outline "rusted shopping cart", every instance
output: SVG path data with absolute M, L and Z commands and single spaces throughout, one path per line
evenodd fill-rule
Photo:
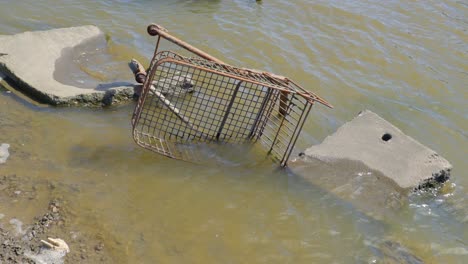
M 266 153 L 279 160 L 281 165 L 285 167 L 313 104 L 317 102 L 332 108 L 330 104 L 318 96 L 285 77 L 266 72 L 231 66 L 171 35 L 161 26 L 153 24 L 148 27 L 148 33 L 152 36 L 157 36 L 155 51 L 149 67 L 146 79 L 132 118 L 133 136 L 138 145 L 161 154 L 172 158 L 203 163 L 198 147 L 208 145 L 231 144 L 261 142 Z M 193 53 L 197 57 L 185 57 L 170 51 L 158 51 L 161 37 Z

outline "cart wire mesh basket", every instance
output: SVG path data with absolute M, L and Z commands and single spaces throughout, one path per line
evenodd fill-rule
M 231 66 L 197 49 L 169 34 L 160 26 L 153 24 L 148 27 L 149 35 L 158 36 L 155 52 L 151 62 L 143 88 L 132 118 L 133 136 L 136 143 L 145 148 L 172 158 L 199 163 L 203 163 L 203 155 L 199 155 L 203 145 L 235 144 L 261 142 L 266 153 L 280 162 L 281 166 L 285 166 L 311 109 L 315 101 L 332 108 L 330 104 L 313 93 L 305 90 L 288 78 L 264 72 Z M 193 53 L 198 57 L 185 57 L 170 51 L 157 52 L 161 36 Z

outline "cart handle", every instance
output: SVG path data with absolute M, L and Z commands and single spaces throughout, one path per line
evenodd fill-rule
M 195 54 L 206 60 L 214 62 L 220 64 L 227 64 L 221 60 L 217 58 L 212 56 L 205 52 L 170 34 L 169 34 L 168 30 L 161 26 L 157 24 L 151 24 L 147 27 L 147 31 L 149 35 L 162 37 L 167 40 Z M 283 76 L 282 76 L 267 72 L 253 70 L 251 69 L 244 69 L 245 71 L 259 73 L 266 75 L 273 78 L 278 79 L 287 83 L 289 79 Z
M 168 33 L 168 30 L 161 26 L 156 24 L 151 24 L 147 27 L 147 31 L 149 35 L 154 36 L 159 36 L 195 54 L 207 60 L 215 62 L 221 64 L 225 64 L 224 62 L 191 45 Z

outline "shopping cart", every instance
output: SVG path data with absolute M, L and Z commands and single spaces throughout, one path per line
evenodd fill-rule
M 154 24 L 148 26 L 148 33 L 153 36 L 157 36 L 156 48 L 148 70 L 146 79 L 132 118 L 133 134 L 136 143 L 145 148 L 172 158 L 200 163 L 205 162 L 197 147 L 210 145 L 250 143 L 261 142 L 265 153 L 278 160 L 282 167 L 286 165 L 313 104 L 317 102 L 332 108 L 330 104 L 315 94 L 306 90 L 293 81 L 285 77 L 261 71 L 231 66 L 171 35 L 161 26 Z M 171 51 L 158 51 L 161 37 L 191 52 L 197 57 L 186 57 Z

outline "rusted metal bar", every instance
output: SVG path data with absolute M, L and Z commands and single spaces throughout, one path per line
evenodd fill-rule
M 262 104 L 253 124 L 251 128 L 248 138 L 252 138 L 257 127 L 259 123 L 261 117 L 264 115 L 265 109 L 266 106 L 271 97 L 272 93 L 272 89 L 271 88 L 267 88 L 267 93 L 263 100 Z
M 314 93 L 306 90 L 301 86 L 295 82 L 291 80 L 289 80 L 291 83 L 292 84 L 301 90 L 310 95 L 313 97 L 312 101 L 316 101 L 330 108 L 334 108 L 332 104 L 331 104 Z
M 279 136 L 283 126 L 285 122 L 288 122 L 286 116 L 282 116 L 284 117 L 282 118 L 279 127 L 278 125 L 278 130 L 275 136 L 275 137 L 272 142 L 270 150 L 268 151 L 269 153 L 273 150 Z M 292 102 L 294 98 L 294 94 L 292 99 L 291 97 L 291 99 L 287 107 L 287 108 L 291 107 Z M 281 97 L 281 94 L 280 95 Z
M 205 59 L 211 61 L 221 64 L 224 64 L 224 62 L 189 44 L 168 33 L 167 29 L 159 25 L 155 24 L 152 24 L 148 26 L 147 31 L 149 35 L 154 36 L 160 36 L 169 41 Z
M 159 36 L 197 55 L 207 60 L 215 62 L 221 64 L 227 64 L 219 59 L 199 49 L 176 37 L 170 34 L 167 29 L 157 24 L 150 24 L 147 29 L 148 34 L 152 36 Z M 242 68 L 241 70 L 246 72 L 250 72 L 258 74 L 263 74 L 269 77 L 280 80 L 287 83 L 289 79 L 283 76 L 278 75 L 268 72 L 261 71 L 250 69 Z
M 217 133 L 216 138 L 218 141 L 221 134 L 227 119 L 230 113 L 230 111 L 233 105 L 240 87 L 242 83 L 242 81 L 239 81 L 234 91 L 228 106 L 227 107 L 225 114 L 219 128 L 219 129 Z
M 205 52 L 191 45 L 168 33 L 168 30 L 161 26 L 156 24 L 150 24 L 147 29 L 148 34 L 152 36 L 159 36 L 197 55 L 207 60 L 215 62 L 221 64 L 226 64 L 221 60 L 212 56 Z M 247 72 L 260 73 L 269 77 L 275 79 L 288 83 L 289 79 L 283 76 L 277 75 L 272 73 L 260 71 L 249 69 L 241 69 Z M 280 102 L 287 101 L 287 97 L 289 93 L 288 91 L 282 91 L 281 94 Z M 159 38 L 158 41 L 159 44 Z
M 157 96 L 160 101 L 167 107 L 181 120 L 191 128 L 191 129 L 196 130 L 198 129 L 186 118 L 186 117 L 182 115 L 179 109 L 177 108 L 167 99 L 165 97 L 161 92 L 157 90 L 153 87 L 150 87 L 151 91 L 153 92 L 155 96 Z
M 253 80 L 249 80 L 248 78 L 236 76 L 237 75 L 226 73 L 223 74 L 223 75 L 241 80 L 246 81 L 260 85 L 270 87 L 277 90 L 281 92 L 280 96 L 287 96 L 291 91 L 284 88 L 282 88 L 278 86 L 274 86 L 270 84 L 266 84 L 266 83 Z M 307 91 L 303 92 L 301 91 L 297 91 L 293 94 L 297 94 L 305 98 L 306 98 L 312 102 L 317 101 L 322 103 L 322 101 L 315 100 L 316 96 L 307 92 Z M 190 66 L 200 69 L 202 67 L 198 66 L 193 66 L 190 62 L 184 61 L 180 61 L 173 59 L 163 59 L 167 62 L 171 61 L 172 60 L 173 62 L 177 62 L 177 64 Z M 209 69 L 204 70 L 213 73 L 218 73 L 217 71 Z M 286 99 L 286 103 L 288 101 L 287 97 Z M 324 104 L 328 106 L 330 104 Z
M 289 93 L 282 91 L 281 90 L 280 97 L 279 108 L 279 112 L 283 117 L 287 115 L 288 107 L 288 95 Z
M 299 126 L 296 126 L 294 131 L 292 135 L 293 138 L 290 140 L 283 157 L 281 161 L 281 166 L 285 166 L 288 160 L 297 141 L 299 137 L 300 132 L 301 132 L 303 127 L 312 107 L 312 105 L 305 105 L 303 110 L 301 113 L 299 120 L 301 120 L 301 122 L 299 122 Z

